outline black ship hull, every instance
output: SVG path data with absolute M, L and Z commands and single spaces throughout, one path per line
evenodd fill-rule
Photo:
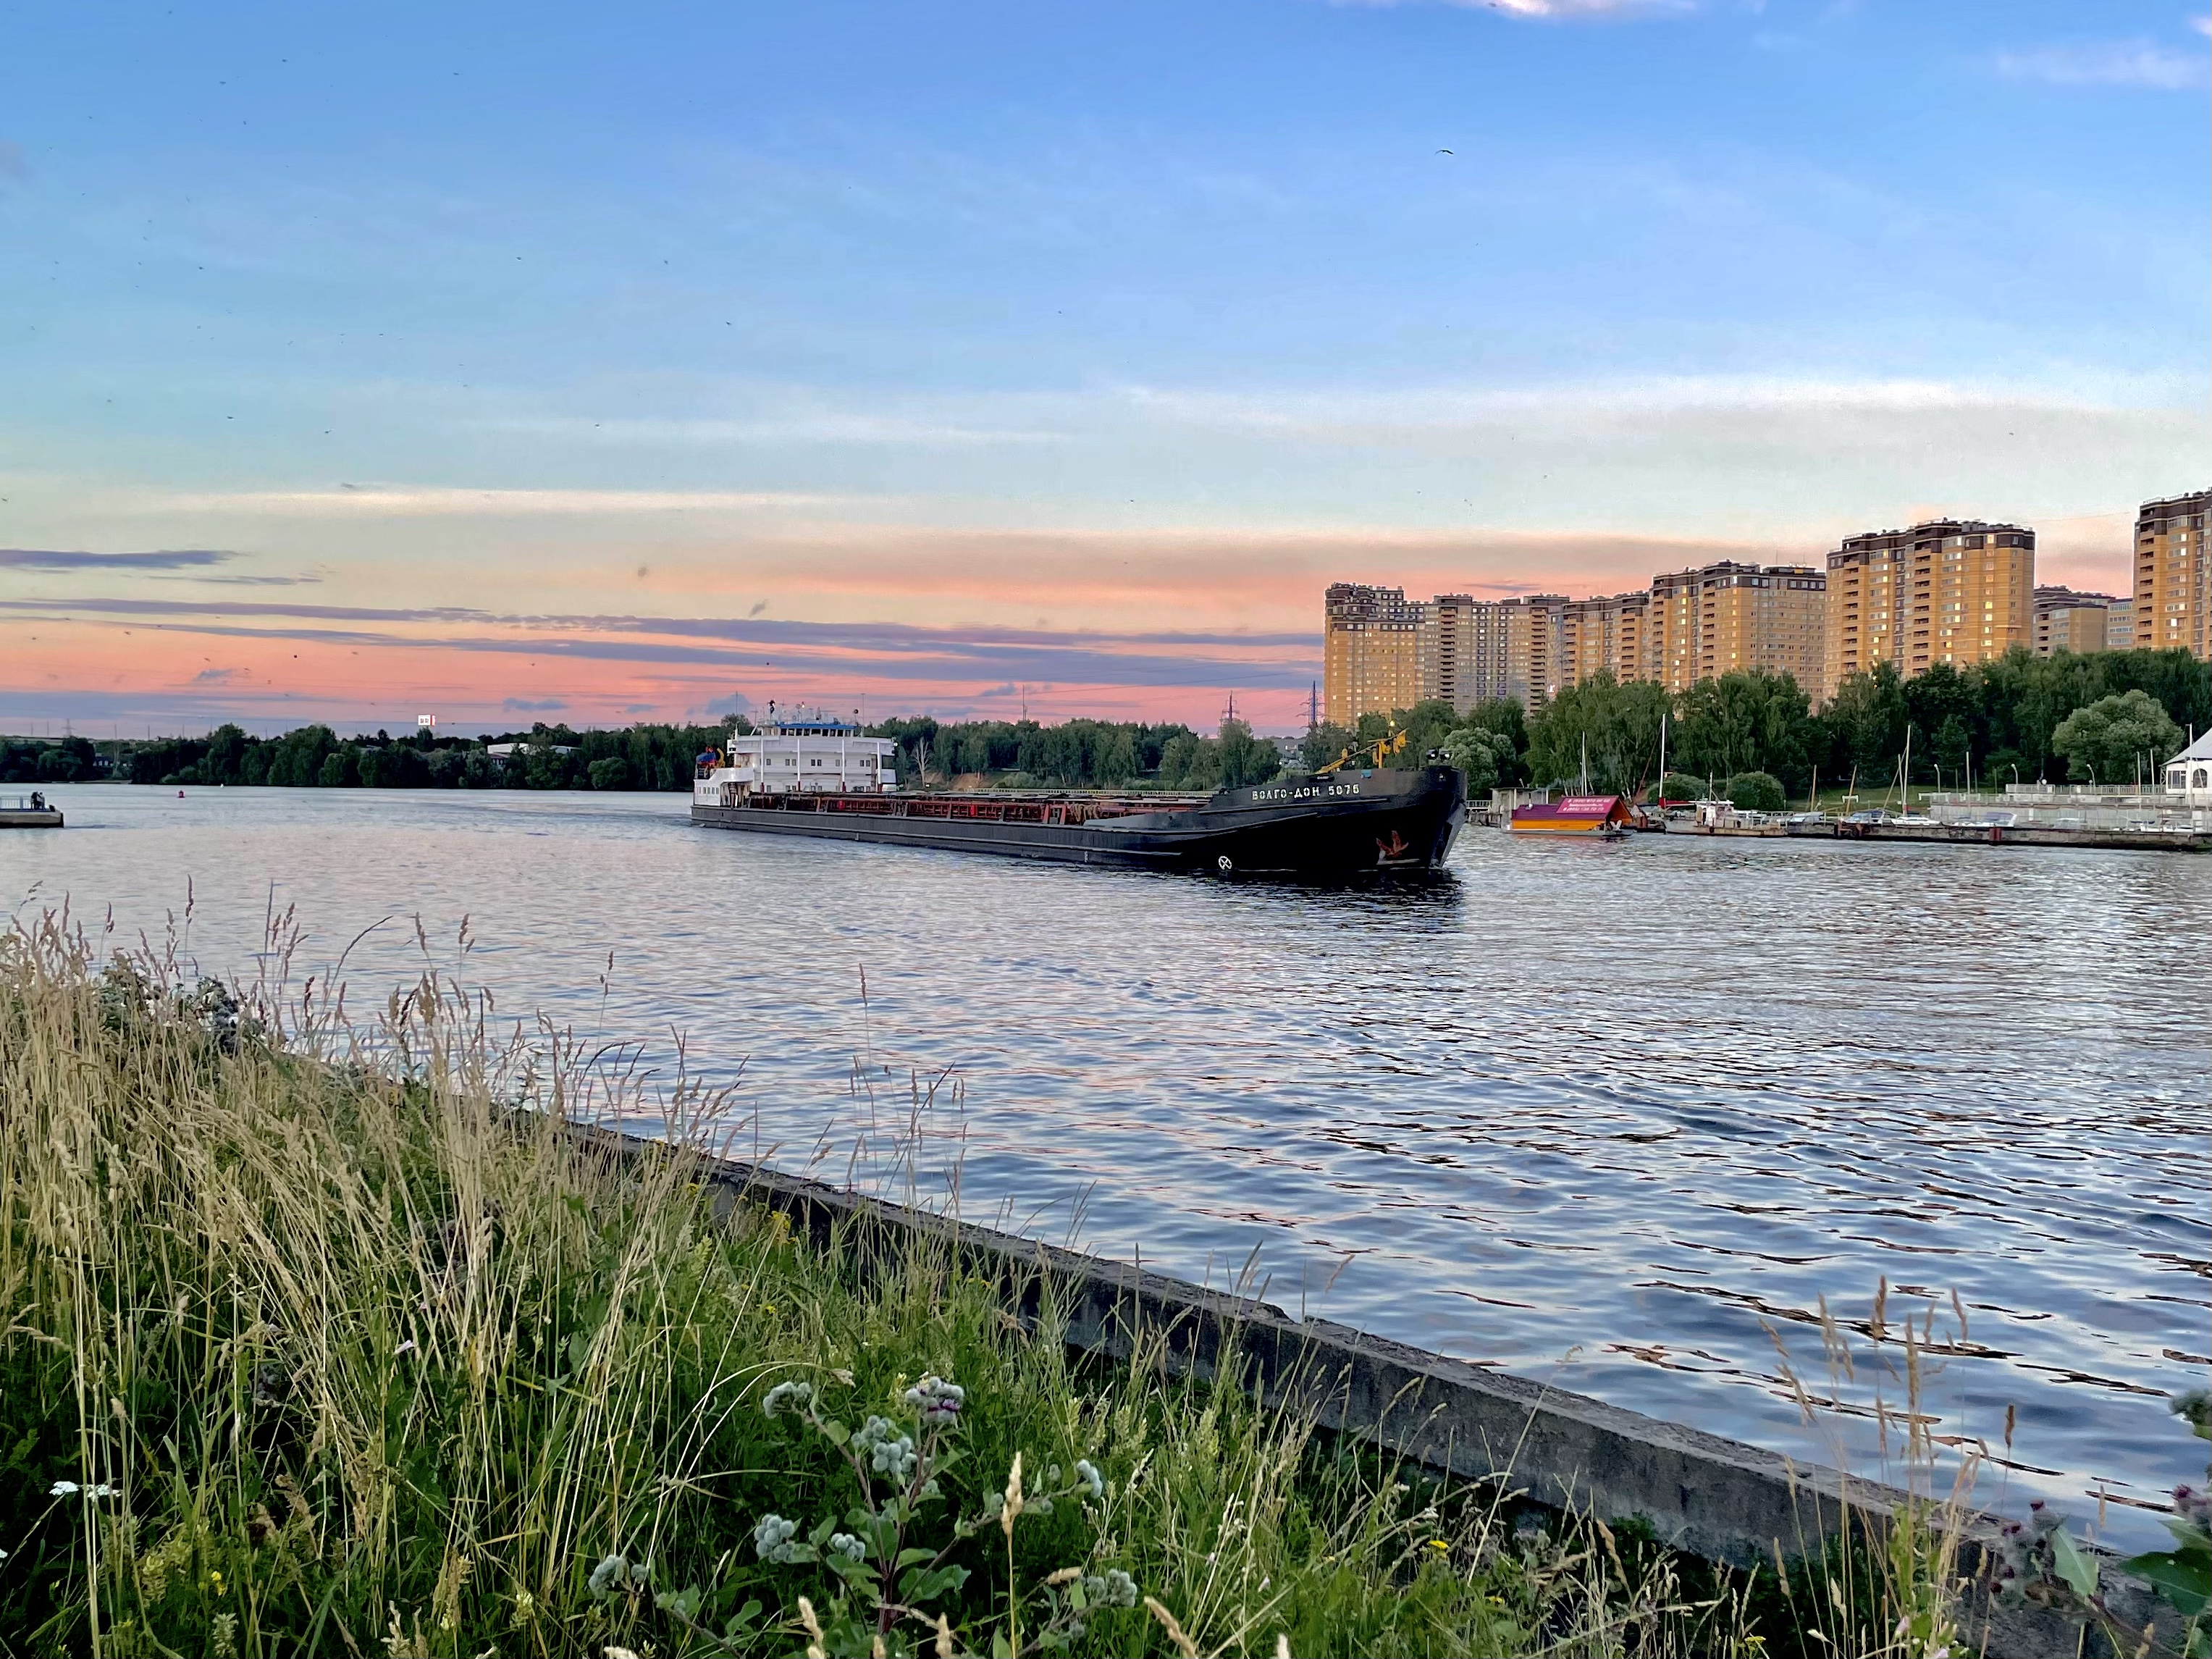
M 1045 860 L 1222 874 L 1264 874 L 1332 879 L 1375 870 L 1431 870 L 1442 865 L 1466 817 L 1465 777 L 1454 767 L 1285 777 L 1255 787 L 1224 791 L 1203 801 L 1148 811 L 1142 803 L 1079 796 L 791 794 L 744 797 L 731 789 L 718 805 L 694 800 L 692 821 L 705 827 L 989 854 Z

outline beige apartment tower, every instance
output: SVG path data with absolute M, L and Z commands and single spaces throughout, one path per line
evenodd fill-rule
M 1325 717 L 1332 724 L 1349 727 L 1366 713 L 1387 713 L 1410 707 L 1419 699 L 1418 637 L 1422 606 L 1407 600 L 1403 589 L 1339 583 L 1328 587 L 1325 598 L 1324 680 Z
M 2212 587 L 2209 589 L 2204 538 L 2207 507 L 2212 503 L 2212 489 L 2147 502 L 2140 509 L 2136 528 L 2133 613 L 2134 644 L 2137 649 L 2188 649 L 2198 660 L 2212 660 Z
M 2038 586 L 2033 593 L 2033 648 L 2038 656 L 2048 657 L 2055 653 L 2092 653 L 2110 648 L 2130 649 L 2131 638 L 2112 638 L 2108 629 L 2112 597 L 2106 595 L 2078 592 L 2063 586 Z
M 1419 701 L 1445 701 L 1459 714 L 1468 714 L 1481 702 L 1508 696 L 1505 617 L 1497 601 L 1480 601 L 1467 594 L 1445 594 L 1421 605 L 1417 638 L 1417 687 Z
M 1825 695 L 1824 645 L 1829 580 L 1822 572 L 1806 566 L 1766 566 L 1724 561 L 1701 568 L 1655 576 L 1645 624 L 1648 676 L 1678 694 L 1706 679 L 1738 671 L 1789 673 L 1816 702 Z
M 1848 538 L 1828 556 L 1824 690 L 1832 696 L 1847 677 L 1889 660 L 1905 678 L 1916 678 L 1939 662 L 1962 667 L 2000 656 L 2014 646 L 2030 646 L 2033 636 L 2034 532 L 2017 525 L 1946 520 Z
M 1583 684 L 1601 672 L 1608 672 L 1619 684 L 1651 678 L 1646 652 L 1647 619 L 1652 597 L 1648 591 L 1566 602 L 1562 610 L 1560 684 L 1571 687 Z

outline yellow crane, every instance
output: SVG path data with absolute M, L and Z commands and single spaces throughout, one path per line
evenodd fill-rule
M 1348 764 L 1357 757 L 1364 758 L 1372 756 L 1371 765 L 1381 769 L 1386 757 L 1402 752 L 1407 745 L 1410 733 L 1396 729 L 1393 719 L 1389 733 L 1372 743 L 1346 749 L 1335 760 L 1317 769 L 1316 775 L 1334 773 Z

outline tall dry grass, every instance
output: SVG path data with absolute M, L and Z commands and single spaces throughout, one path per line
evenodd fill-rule
M 821 1249 L 750 1206 L 720 1218 L 686 1155 L 613 1159 L 569 1132 L 574 1121 L 627 1105 L 556 1031 L 495 1042 L 484 1009 L 434 974 L 357 1024 L 334 1001 L 190 983 L 159 956 L 99 962 L 85 939 L 54 918 L 0 939 L 0 1652 L 240 1655 L 793 1652 L 810 1643 L 800 1604 L 838 1590 L 819 1568 L 763 1560 L 754 1540 L 762 1516 L 837 1517 L 859 1499 L 838 1452 L 760 1410 L 769 1385 L 803 1378 L 859 1418 L 927 1374 L 958 1380 L 969 1401 L 942 1500 L 948 1516 L 984 1503 L 1020 1455 L 1032 1470 L 1090 1459 L 1103 1490 L 953 1552 L 970 1577 L 944 1604 L 951 1651 L 992 1652 L 1054 1572 L 1124 1571 L 1160 1607 L 1100 1607 L 1085 1621 L 1079 1651 L 1663 1655 L 1761 1652 L 1740 1583 L 1687 1575 L 1664 1550 L 1589 1523 L 1532 1521 L 1503 1486 L 1444 1486 L 1349 1444 L 1319 1444 L 1310 1420 L 1237 1389 L 1171 1379 L 1157 1342 L 1118 1368 L 1072 1359 L 1049 1301 L 1041 1322 L 1009 1319 L 996 1287 L 923 1246 L 862 1268 L 844 1237 Z M 678 1089 L 666 1127 L 673 1141 L 715 1103 Z M 895 1628 L 882 1651 L 939 1651 L 934 1635 Z

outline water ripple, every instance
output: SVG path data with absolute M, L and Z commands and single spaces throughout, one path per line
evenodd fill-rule
M 2164 1398 L 2205 1379 L 2209 1297 L 2203 918 L 2212 908 L 2212 859 L 1650 837 L 1612 848 L 1471 835 L 1442 882 L 1334 895 L 692 830 L 675 798 L 63 789 L 69 832 L 0 837 L 0 890 L 157 936 L 194 889 L 187 948 L 209 971 L 251 972 L 266 902 L 298 905 L 319 965 L 382 915 L 417 916 L 435 942 L 471 915 L 482 946 L 456 966 L 511 1014 L 541 1007 L 587 1035 L 644 1041 L 640 1064 L 665 1081 L 678 1031 L 694 1073 L 738 1085 L 753 1137 L 790 1167 L 877 1175 L 908 1158 L 925 1198 L 958 1187 L 965 1212 L 1217 1283 L 1252 1269 L 1275 1301 L 1727 1434 L 1874 1468 L 1873 1392 L 1897 1397 L 1866 1316 L 1875 1281 L 1891 1279 L 1890 1322 L 1962 1299 L 1971 1333 L 1941 1359 L 1928 1402 L 1946 1437 L 1998 1438 L 2008 1405 L 2019 1412 L 2004 1501 L 2049 1493 L 2088 1517 L 2097 1490 L 2119 1494 L 2106 1533 L 2124 1544 L 2162 1536 L 2136 1506 L 2200 1469 Z M 1776 1352 L 1826 1390 L 1816 1328 L 1825 1307 L 1845 1322 L 1857 1376 L 1824 1427 L 1806 1429 Z M 347 964 L 357 1000 L 420 969 L 411 925 L 372 934 Z

